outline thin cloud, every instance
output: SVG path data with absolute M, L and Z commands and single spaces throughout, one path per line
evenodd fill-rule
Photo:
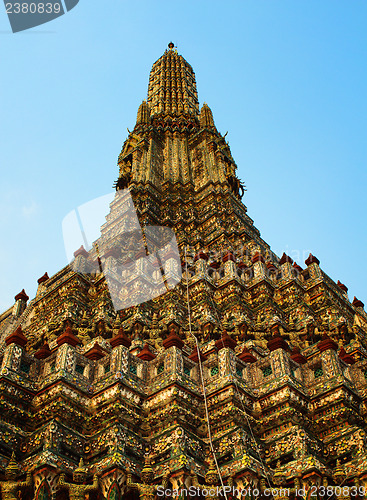
M 30 219 L 35 217 L 39 212 L 39 208 L 38 204 L 34 201 L 31 201 L 28 205 L 24 205 L 21 210 L 21 212 L 22 216 L 26 219 Z

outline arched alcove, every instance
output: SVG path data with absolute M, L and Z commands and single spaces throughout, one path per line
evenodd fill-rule
M 117 482 L 115 480 L 111 485 L 108 492 L 107 496 L 107 500 L 121 500 L 121 494 L 120 489 Z
M 40 484 L 36 492 L 35 499 L 36 500 L 50 500 L 52 499 L 52 495 L 51 490 L 46 480 L 43 480 Z

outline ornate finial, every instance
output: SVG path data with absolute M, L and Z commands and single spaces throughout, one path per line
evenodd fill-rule
M 19 466 L 15 458 L 15 453 L 13 452 L 6 468 L 7 473 L 8 472 L 13 472 L 17 473 L 19 470 Z
M 86 473 L 87 471 L 86 466 L 85 468 L 83 458 L 80 458 L 79 466 L 76 468 L 74 472 L 79 473 Z
M 174 45 L 172 41 L 168 44 L 169 49 L 173 49 L 174 47 Z
M 344 469 L 341 464 L 341 460 L 339 459 L 337 459 L 336 464 L 333 475 L 334 480 L 339 484 L 342 483 L 345 477 L 345 474 Z
M 211 456 L 208 460 L 209 466 L 207 473 L 217 473 L 217 471 L 214 460 Z
M 151 459 L 150 455 L 145 455 L 144 460 L 144 466 L 141 471 L 141 475 L 146 474 L 153 474 L 154 477 L 154 472 L 151 463 Z
M 149 455 L 146 455 L 145 458 L 144 466 L 141 472 L 141 473 L 152 472 L 152 473 L 154 472 L 151 466 L 151 459 Z
M 207 484 L 212 484 L 216 483 L 219 478 L 216 466 L 214 460 L 211 456 L 208 460 L 209 466 L 205 476 L 205 480 Z

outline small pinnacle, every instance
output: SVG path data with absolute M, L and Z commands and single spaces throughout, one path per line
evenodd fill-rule
M 172 43 L 171 41 L 168 45 L 169 49 L 173 49 L 174 47 L 173 41 Z

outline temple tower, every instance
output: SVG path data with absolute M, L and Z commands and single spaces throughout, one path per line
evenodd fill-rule
M 271 498 L 268 487 L 289 488 L 291 498 L 303 487 L 309 499 L 329 484 L 336 499 L 349 498 L 346 486 L 354 497 L 364 498 L 367 485 L 367 316 L 361 299 L 349 300 L 347 286 L 325 275 L 316 256 L 311 253 L 302 265 L 284 253 L 279 258 L 261 237 L 243 203 L 244 186 L 235 173 L 237 168 L 226 139 L 218 131 L 208 104 L 199 105 L 194 70 L 170 43 L 167 51 L 152 65 L 147 96 L 138 109 L 136 124 L 123 145 L 118 161 L 117 192 L 93 250 L 76 249 L 74 262 L 50 277 L 46 273 L 38 279 L 38 292 L 31 301 L 24 290 L 15 296 L 15 304 L 0 315 L 0 469 L 5 472 L 18 459 L 20 473 L 32 472 L 33 490 L 24 491 L 23 499 L 65 499 L 60 484 L 69 487 L 73 476 L 88 478 L 82 488 L 110 500 L 131 499 L 130 487 L 139 492 L 151 492 L 155 488 L 138 480 L 167 484 L 168 466 L 172 488 L 191 483 L 226 484 L 252 489 L 253 497 Z M 152 287 L 142 262 L 148 250 L 125 238 L 129 229 L 139 239 L 137 227 L 164 226 L 175 232 L 182 261 L 182 281 L 148 300 L 117 311 L 112 300 L 106 272 L 113 265 L 131 286 L 126 292 L 130 300 Z M 133 204 L 137 214 L 121 231 L 120 218 Z
M 153 65 L 150 75 L 147 100 L 142 102 L 138 111 L 136 125 L 125 142 L 118 160 L 119 168 L 119 177 L 116 183 L 117 189 L 129 187 L 134 197 L 139 214 L 143 223 L 168 225 L 176 229 L 181 246 L 188 245 L 197 250 L 205 247 L 209 250 L 236 244 L 239 237 L 264 248 L 268 247 L 246 213 L 246 207 L 240 202 L 245 187 L 235 174 L 237 168 L 226 140 L 216 129 L 212 113 L 206 103 L 199 109 L 196 86 L 195 75 L 191 67 L 170 43 L 168 50 Z

